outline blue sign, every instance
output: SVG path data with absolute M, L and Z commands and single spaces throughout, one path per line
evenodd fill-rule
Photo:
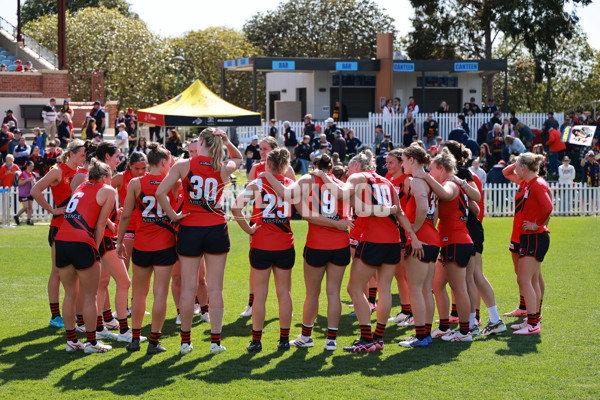
M 249 65 L 249 58 L 241 58 L 237 60 L 237 66 L 244 66 Z
M 295 61 L 273 61 L 272 64 L 272 69 L 275 70 L 295 70 Z
M 236 61 L 234 60 L 228 60 L 224 62 L 224 67 L 227 68 L 231 68 L 236 66 Z
M 478 71 L 478 62 L 455 62 L 454 66 L 454 70 L 457 72 Z
M 415 71 L 415 67 L 414 63 L 394 63 L 393 66 L 393 71 L 396 72 L 413 72 Z
M 358 69 L 358 63 L 356 62 L 336 62 L 336 70 L 341 71 L 357 71 Z

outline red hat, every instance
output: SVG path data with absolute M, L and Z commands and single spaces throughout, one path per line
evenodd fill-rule
M 18 59 L 14 62 L 17 63 L 21 64 L 23 62 L 19 59 Z
M 436 150 L 438 150 L 437 146 L 431 146 L 428 151 L 431 152 L 434 150 L 438 151 Z
M 506 166 L 506 162 L 504 160 L 500 160 L 498 163 L 499 165 Z
M 316 129 L 317 131 L 322 129 L 323 128 L 319 125 L 316 125 L 315 127 L 315 131 Z
M 128 112 L 131 112 L 135 110 L 131 107 L 129 107 L 128 110 Z

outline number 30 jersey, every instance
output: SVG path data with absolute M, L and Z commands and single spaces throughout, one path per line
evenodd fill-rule
M 211 164 L 212 158 L 203 156 L 196 156 L 190 160 L 190 166 L 189 173 L 183 181 L 184 199 L 182 213 L 191 213 L 181 221 L 181 225 L 188 226 L 209 226 L 226 224 L 225 214 L 221 204 L 224 184 L 221 178 L 221 173 L 214 170 Z
M 362 234 L 360 241 L 376 243 L 400 243 L 400 232 L 395 217 L 390 215 L 385 217 L 371 216 L 366 217 Z M 362 201 L 364 205 L 379 205 L 387 207 L 391 207 L 393 204 L 392 192 L 396 190 L 390 181 L 372 171 L 362 173 L 366 179 L 367 183 L 365 188 L 362 192 Z
M 293 233 L 290 226 L 290 221 L 292 213 L 291 204 L 277 195 L 270 186 L 267 180 L 259 178 L 255 182 L 259 191 L 259 197 L 255 201 L 255 207 L 254 211 L 257 216 L 254 220 L 260 226 L 251 238 L 250 247 L 256 249 L 274 251 L 290 249 L 294 243 Z M 288 186 L 294 181 L 282 175 L 275 175 L 273 176 L 285 186 Z
M 137 218 L 136 229 L 136 233 L 134 239 L 134 248 L 141 251 L 155 251 L 167 249 L 175 246 L 175 230 L 166 213 L 162 209 L 155 196 L 156 190 L 166 175 L 155 175 L 147 174 L 139 178 L 141 189 L 140 193 L 136 200 L 136 212 L 132 213 L 133 218 Z M 176 199 L 169 193 L 168 198 L 172 207 L 176 208 Z
M 96 181 L 86 181 L 79 186 L 72 195 L 65 211 L 63 222 L 56 237 L 56 241 L 77 242 L 81 242 L 89 244 L 96 248 L 94 235 L 97 221 L 101 208 L 98 204 L 96 199 L 98 191 L 105 185 Z

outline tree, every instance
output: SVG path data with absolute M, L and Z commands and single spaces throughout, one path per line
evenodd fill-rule
M 552 72 L 550 60 L 556 48 L 555 42 L 562 36 L 568 39 L 577 20 L 576 9 L 569 13 L 565 9 L 565 3 L 572 3 L 576 5 L 588 5 L 592 0 L 559 1 L 555 0 L 482 0 L 478 1 L 468 0 L 410 0 L 416 12 L 413 21 L 413 30 L 409 35 L 408 55 L 412 58 L 436 58 L 440 55 L 452 55 L 452 48 L 456 58 L 469 58 L 492 59 L 494 46 L 497 40 L 512 39 L 515 47 L 523 43 L 529 51 L 537 70 L 536 81 L 540 82 L 543 75 L 551 76 Z M 486 97 L 493 97 L 493 75 L 486 78 Z M 506 48 L 506 53 L 499 55 L 505 59 L 513 52 L 515 48 Z
M 267 56 L 294 57 L 371 58 L 376 56 L 376 33 L 396 32 L 391 18 L 371 0 L 290 0 L 279 4 L 276 10 L 255 14 L 244 26 L 243 30 L 250 41 Z
M 67 10 L 73 13 L 81 9 L 89 7 L 105 7 L 109 9 L 117 9 L 123 15 L 130 18 L 139 18 L 137 14 L 131 11 L 131 5 L 125 0 L 66 0 L 66 6 Z M 36 20 L 45 15 L 54 14 L 58 14 L 58 2 L 55 0 L 26 0 L 21 8 L 21 12 L 23 24 Z
M 209 89 L 220 95 L 221 81 L 221 72 L 217 62 L 228 60 L 254 56 L 259 54 L 257 49 L 250 43 L 243 33 L 229 28 L 219 27 L 214 27 L 199 31 L 191 31 L 171 40 L 173 55 L 183 56 L 186 61 L 181 74 L 182 80 L 182 87 L 186 87 L 196 79 L 200 79 Z M 243 108 L 251 109 L 253 104 L 252 91 L 252 74 L 248 72 L 227 73 L 225 99 Z M 264 80 L 261 75 L 257 86 L 259 90 L 259 98 L 264 99 Z M 260 111 L 264 111 L 264 101 L 259 101 Z
M 164 101 L 175 84 L 175 70 L 169 66 L 172 56 L 169 41 L 154 35 L 141 20 L 128 18 L 115 9 L 110 10 L 103 7 L 93 8 L 89 7 L 72 14 L 67 12 L 66 34 L 67 38 L 67 63 L 71 80 L 70 93 L 82 93 L 82 86 L 89 85 L 86 80 L 80 78 L 81 74 L 93 71 L 104 71 L 106 99 L 116 100 L 121 107 L 130 106 L 135 108 L 148 106 L 155 102 Z M 24 31 L 52 51 L 57 51 L 56 33 L 57 29 L 57 14 L 43 16 L 39 20 L 30 22 L 24 26 Z

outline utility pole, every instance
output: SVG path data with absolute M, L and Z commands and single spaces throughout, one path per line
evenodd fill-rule
M 22 28 L 21 15 L 21 7 L 20 0 L 17 0 L 17 43 L 21 43 L 23 42 L 22 33 L 21 26 Z
M 66 60 L 66 0 L 58 0 L 58 65 L 58 69 L 63 70 L 67 69 Z

